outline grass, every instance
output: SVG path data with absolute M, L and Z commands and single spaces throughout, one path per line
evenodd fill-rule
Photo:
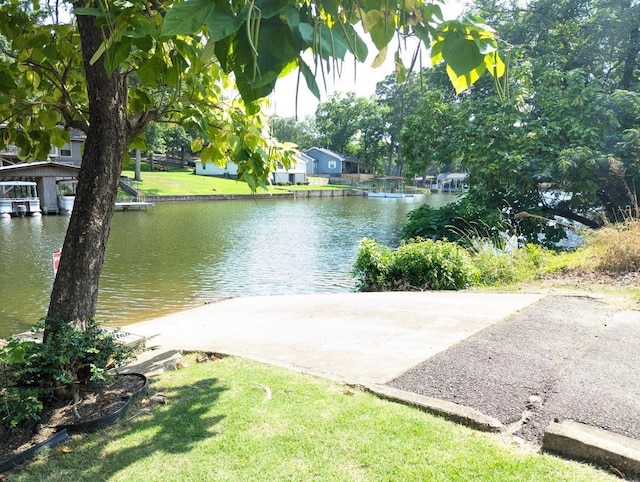
M 249 195 L 253 193 L 245 182 L 209 176 L 196 176 L 191 169 L 184 168 L 182 169 L 176 168 L 166 172 L 141 172 L 142 181 L 133 185 L 146 196 L 165 196 L 198 195 L 228 194 L 233 195 Z M 134 179 L 135 175 L 134 171 L 123 170 L 122 174 Z
M 592 232 L 587 238 L 583 264 L 597 270 L 613 273 L 622 273 L 632 271 L 638 271 L 640 267 L 640 219 L 630 219 L 624 222 L 616 224 L 610 224 L 599 230 Z
M 49 451 L 21 469 L 9 473 L 7 481 L 209 481 L 282 481 L 286 480 L 357 481 L 584 481 L 616 479 L 586 465 L 509 447 L 495 438 L 433 416 L 411 407 L 383 400 L 363 391 L 332 382 L 234 357 L 199 365 L 188 356 L 186 369 L 165 373 L 152 381 L 150 392 L 161 392 L 169 399 L 166 405 L 133 408 L 129 414 L 130 420 L 100 433 L 73 437 L 62 450 Z
M 198 176 L 193 174 L 193 170 L 188 168 L 172 168 L 167 172 L 156 171 L 152 172 L 147 169 L 141 173 L 142 182 L 136 184 L 136 188 L 147 196 L 170 196 L 193 195 L 252 195 L 251 189 L 245 182 L 213 176 Z M 321 190 L 350 188 L 347 186 L 330 185 L 314 186 L 302 186 L 273 186 L 270 190 L 259 189 L 256 194 L 265 194 L 270 193 L 275 195 L 292 190 Z M 122 174 L 134 179 L 135 175 L 134 170 L 123 170 Z

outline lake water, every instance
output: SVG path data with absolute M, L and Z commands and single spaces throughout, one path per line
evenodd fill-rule
M 120 326 L 198 305 L 225 296 L 331 292 L 348 292 L 354 289 L 355 281 L 350 274 L 361 238 L 368 237 L 391 246 L 398 245 L 400 231 L 408 212 L 426 202 L 436 207 L 454 200 L 452 195 L 433 195 L 402 199 L 369 199 L 365 197 L 283 200 L 261 200 L 173 203 L 158 203 L 154 209 L 115 213 L 100 285 L 98 318 L 110 326 Z M 68 221 L 67 216 L 44 216 L 40 218 L 0 219 L 0 337 L 24 331 L 45 314 L 53 281 L 52 253 L 62 246 Z

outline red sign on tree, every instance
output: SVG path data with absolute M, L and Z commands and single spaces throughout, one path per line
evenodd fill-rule
M 61 251 L 58 251 L 53 253 L 53 263 L 54 277 L 57 273 L 60 261 L 61 255 Z

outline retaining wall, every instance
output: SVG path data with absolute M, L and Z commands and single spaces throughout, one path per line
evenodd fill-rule
M 169 196 L 145 196 L 145 201 L 150 202 L 178 202 L 201 201 L 219 201 L 242 200 L 252 200 L 256 199 L 263 200 L 289 199 L 306 198 L 326 198 L 352 196 L 355 195 L 362 196 L 368 194 L 364 191 L 346 189 L 340 189 L 338 190 L 315 190 L 293 191 L 278 192 L 277 194 L 261 194 L 215 195 L 191 195 Z

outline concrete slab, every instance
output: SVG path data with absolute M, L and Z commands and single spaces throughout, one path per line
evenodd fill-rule
M 140 373 L 144 374 L 148 377 L 156 376 L 168 370 L 173 370 L 177 369 L 182 357 L 182 351 L 173 349 L 165 349 L 161 350 L 153 350 L 145 351 L 138 355 L 134 361 L 123 367 L 118 368 L 117 372 L 121 374 L 130 373 Z
M 463 292 L 386 292 L 267 296 L 234 298 L 125 327 L 127 332 L 148 337 L 147 345 L 161 348 L 210 351 L 240 356 L 351 383 L 370 384 L 383 384 L 437 353 L 541 299 L 545 295 Z
M 632 478 L 636 479 L 640 477 L 640 441 L 603 430 L 599 428 L 567 420 L 561 423 L 552 422 L 547 429 L 544 436 L 542 450 L 571 459 L 593 463 L 611 471 L 624 478 Z

